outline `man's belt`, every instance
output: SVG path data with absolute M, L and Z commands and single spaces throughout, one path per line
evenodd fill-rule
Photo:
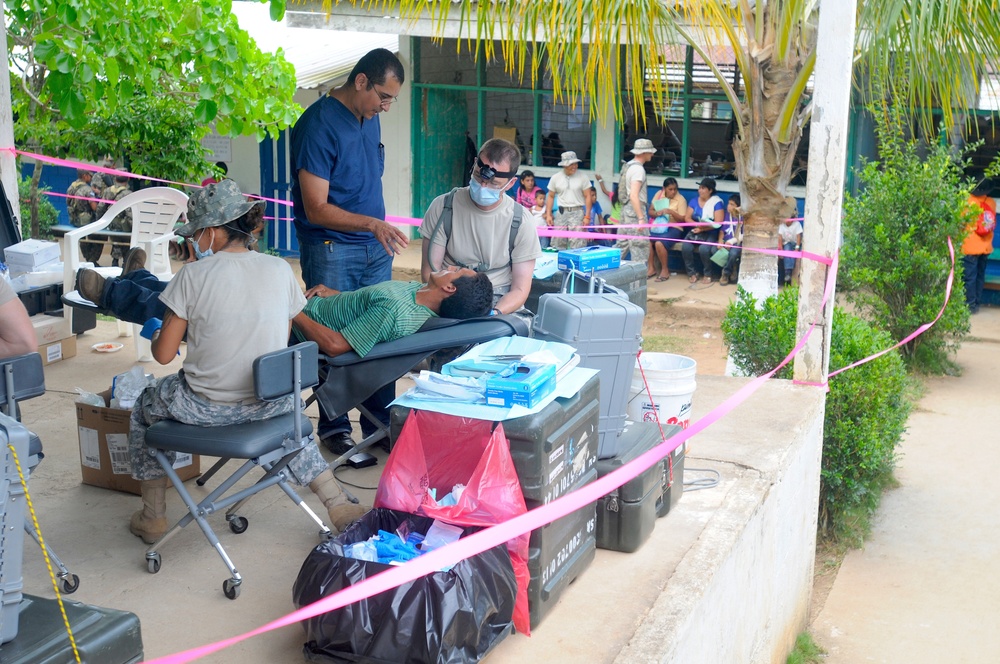
M 584 208 L 584 206 L 559 206 L 558 210 L 561 213 L 565 213 L 577 210 L 580 210 Z

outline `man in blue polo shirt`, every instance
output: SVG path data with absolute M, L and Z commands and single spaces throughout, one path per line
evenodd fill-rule
M 351 291 L 391 279 L 392 258 L 409 244 L 407 235 L 385 221 L 385 209 L 381 179 L 384 167 L 384 155 L 378 113 L 389 110 L 404 82 L 404 69 L 397 57 L 387 49 L 374 49 L 358 61 L 344 85 L 334 89 L 307 108 L 291 131 L 292 198 L 303 280 L 307 288 L 323 284 L 340 291 Z M 336 453 L 342 453 L 353 445 L 350 423 L 346 415 L 332 420 L 321 414 L 318 434 L 326 446 Z M 388 423 L 387 405 L 395 395 L 394 385 L 389 385 L 364 403 L 366 407 Z M 376 427 L 362 418 L 362 431 L 367 437 Z

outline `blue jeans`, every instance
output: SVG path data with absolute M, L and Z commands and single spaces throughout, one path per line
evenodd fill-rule
M 700 275 L 711 277 L 714 265 L 711 261 L 711 257 L 718 248 L 708 244 L 693 244 L 685 241 L 682 245 L 682 255 L 684 260 L 687 276 L 695 276 L 699 274 L 694 258 L 695 250 L 699 254 L 701 265 Z M 701 233 L 690 231 L 686 234 L 686 239 L 701 242 L 715 242 L 719 231 L 712 230 Z
M 300 239 L 300 263 L 302 276 L 307 289 L 320 284 L 341 291 L 353 291 L 362 287 L 392 280 L 392 258 L 379 243 L 368 245 L 346 244 L 330 242 L 313 244 L 305 243 Z M 364 406 L 385 425 L 389 424 L 388 404 L 395 398 L 395 382 L 385 386 L 363 402 Z M 331 419 L 322 409 L 317 434 L 323 439 L 335 433 L 350 432 L 351 426 L 348 416 L 344 414 Z M 363 436 L 367 437 L 376 431 L 376 426 L 362 416 L 361 427 Z
M 790 280 L 797 260 L 797 258 L 787 256 L 782 258 L 784 270 L 784 277 L 786 280 Z M 796 251 L 796 242 L 786 242 L 782 244 L 784 251 Z
M 963 270 L 966 301 L 971 313 L 976 313 L 982 303 L 985 280 L 986 267 L 990 254 L 982 254 L 978 255 L 963 255 Z
M 740 245 L 734 245 L 729 247 L 728 246 L 729 256 L 726 264 L 722 271 L 724 276 L 728 277 L 732 276 L 738 269 L 742 250 Z
M 116 318 L 128 322 L 142 325 L 151 318 L 163 318 L 166 312 L 166 306 L 159 300 L 159 294 L 165 289 L 168 282 L 160 280 L 145 269 L 138 269 L 119 278 L 106 280 L 101 303 L 96 303 L 112 313 Z

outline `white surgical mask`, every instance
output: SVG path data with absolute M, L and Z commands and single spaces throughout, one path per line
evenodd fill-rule
M 503 191 L 491 189 L 483 187 L 474 177 L 470 179 L 469 188 L 470 196 L 477 205 L 484 207 L 488 207 L 497 203 Z
M 197 260 L 201 260 L 214 254 L 214 251 L 211 247 L 211 242 L 208 250 L 202 251 L 200 248 L 199 242 L 201 237 L 207 229 L 203 229 L 201 235 L 197 238 L 193 238 L 193 251 Z M 214 243 L 214 229 L 212 229 L 212 240 Z

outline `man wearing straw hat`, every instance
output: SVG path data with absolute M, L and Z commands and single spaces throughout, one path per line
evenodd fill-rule
M 591 182 L 586 176 L 578 172 L 580 160 L 574 151 L 562 152 L 561 159 L 558 164 L 563 170 L 553 175 L 549 180 L 544 217 L 547 224 L 561 230 L 579 231 L 588 229 L 580 228 L 591 223 L 592 211 Z M 587 246 L 588 240 L 584 238 L 553 237 L 549 246 L 556 249 L 578 248 Z M 558 216 L 553 217 L 553 205 L 558 195 Z
M 622 207 L 622 223 L 625 227 L 620 230 L 622 234 L 635 237 L 619 239 L 615 246 L 621 250 L 623 259 L 628 252 L 632 261 L 647 262 L 649 254 L 649 226 L 637 228 L 639 224 L 647 225 L 649 221 L 647 213 L 647 180 L 644 165 L 651 160 L 656 151 L 651 139 L 641 138 L 636 140 L 631 153 L 635 156 L 622 168 L 618 189 L 619 201 Z

